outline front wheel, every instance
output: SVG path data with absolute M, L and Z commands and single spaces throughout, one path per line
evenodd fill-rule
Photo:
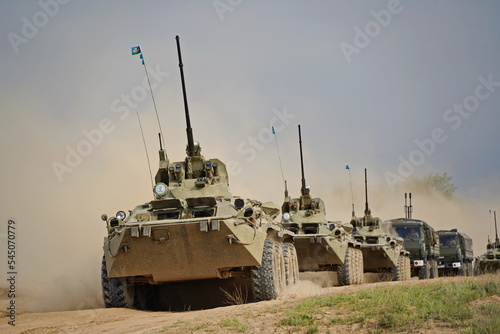
M 343 264 L 339 265 L 337 275 L 339 285 L 343 285 L 362 284 L 363 280 L 363 258 L 361 250 L 353 247 L 348 247 L 346 251 L 345 259 Z
M 423 266 L 419 268 L 419 279 L 429 279 L 430 277 L 430 261 L 427 261 Z
M 104 255 L 103 257 L 101 269 L 101 279 L 104 304 L 106 308 L 133 308 L 134 304 L 134 285 L 127 283 L 126 278 L 108 278 L 107 268 L 106 263 Z
M 398 259 L 397 265 L 393 270 L 393 281 L 400 281 L 409 280 L 411 277 L 411 271 L 410 260 L 409 256 L 405 255 L 400 255 Z

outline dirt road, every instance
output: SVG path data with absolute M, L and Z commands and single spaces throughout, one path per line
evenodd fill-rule
M 2 303 L 2 316 L 0 320 L 0 333 L 42 334 L 41 333 L 184 333 L 232 333 L 240 331 L 247 333 L 288 333 L 289 329 L 277 326 L 277 322 L 287 310 L 302 300 L 313 295 L 327 295 L 354 292 L 364 289 L 369 289 L 379 286 L 404 284 L 405 285 L 426 284 L 438 282 L 444 283 L 454 280 L 475 279 L 477 278 L 443 278 L 422 281 L 414 280 L 403 282 L 382 282 L 372 283 L 355 286 L 322 288 L 314 281 L 322 278 L 308 277 L 313 280 L 304 280 L 291 289 L 287 295 L 277 300 L 271 301 L 222 307 L 206 310 L 182 312 L 152 312 L 123 309 L 94 309 L 58 312 L 34 313 L 17 314 L 15 327 L 7 325 L 8 318 Z M 355 326 L 347 327 L 340 325 L 334 329 L 340 333 L 349 332 L 364 333 L 363 329 Z M 244 327 L 239 327 L 239 322 L 244 323 Z

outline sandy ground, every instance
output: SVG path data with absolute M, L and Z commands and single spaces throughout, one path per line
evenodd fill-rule
M 19 314 L 16 318 L 16 327 L 7 325 L 8 318 L 4 307 L 7 301 L 5 290 L 1 297 L 2 305 L 2 312 L 0 316 L 0 333 L 105 333 L 231 333 L 238 332 L 236 327 L 223 327 L 221 320 L 226 319 L 237 319 L 248 326 L 244 332 L 248 333 L 291 333 L 291 328 L 277 327 L 277 322 L 283 315 L 285 311 L 305 298 L 315 295 L 327 295 L 350 292 L 373 288 L 379 286 L 405 284 L 403 285 L 426 284 L 438 282 L 442 283 L 467 279 L 480 279 L 480 277 L 464 278 L 440 278 L 433 280 L 420 281 L 415 279 L 404 282 L 378 282 L 379 277 L 366 275 L 365 279 L 369 282 L 376 282 L 356 286 L 338 287 L 320 287 L 330 280 L 331 276 L 323 276 L 311 273 L 301 274 L 301 281 L 295 286 L 291 288 L 287 295 L 277 300 L 263 302 L 229 306 L 199 311 L 177 312 L 152 312 L 123 309 L 109 309 L 101 308 L 60 312 L 28 313 Z M 366 333 L 363 329 L 356 325 L 348 327 L 340 325 L 332 328 L 331 333 Z M 425 333 L 447 333 L 441 327 L 434 330 L 427 330 Z M 424 333 L 419 330 L 412 333 Z

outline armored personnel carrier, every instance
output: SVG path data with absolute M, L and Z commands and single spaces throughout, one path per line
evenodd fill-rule
M 500 241 L 498 235 L 497 225 L 496 218 L 496 211 L 494 211 L 495 233 L 496 235 L 494 243 L 488 239 L 487 252 L 483 254 L 477 258 L 475 264 L 475 268 L 476 274 L 493 273 L 500 269 Z
M 300 198 L 290 198 L 285 187 L 285 198 L 282 208 L 282 224 L 289 230 L 295 233 L 294 241 L 298 256 L 298 267 L 300 271 L 323 271 L 328 270 L 337 271 L 339 285 L 361 284 L 363 280 L 363 259 L 359 244 L 351 236 L 352 225 L 336 221 L 327 221 L 324 202 L 319 198 L 313 198 L 310 193 L 310 189 L 305 182 L 300 124 L 299 127 L 299 142 L 301 163 L 302 181 L 301 194 Z
M 450 230 L 440 230 L 436 232 L 439 236 L 440 248 L 440 256 L 438 268 L 440 276 L 448 275 L 473 276 L 473 265 L 474 257 L 472 248 L 473 244 L 472 239 L 465 234 L 457 231 L 457 229 L 452 229 Z
M 154 199 L 138 205 L 128 214 L 121 210 L 113 217 L 103 216 L 108 234 L 104 241 L 104 255 L 102 263 L 102 288 L 105 307 L 116 307 L 150 309 L 158 298 L 159 287 L 178 282 L 189 282 L 213 279 L 223 281 L 241 279 L 250 285 L 249 300 L 257 301 L 274 299 L 284 292 L 286 285 L 286 276 L 298 276 L 292 265 L 297 262 L 291 233 L 274 220 L 279 213 L 279 208 L 272 203 L 265 203 L 233 196 L 229 189 L 229 179 L 225 164 L 217 158 L 207 159 L 201 154 L 201 147 L 193 138 L 187 102 L 179 40 L 176 36 L 187 127 L 187 156 L 183 161 L 170 162 L 162 146 L 160 136 L 159 168 L 155 178 Z
M 365 206 L 364 217 L 356 217 L 354 211 L 351 223 L 354 227 L 352 233 L 356 241 L 360 242 L 364 260 L 364 271 L 378 273 L 392 273 L 392 279 L 396 281 L 401 281 L 410 279 L 410 261 L 409 254 L 405 249 L 403 245 L 403 239 L 399 237 L 392 237 L 385 233 L 382 228 L 382 222 L 380 218 L 372 216 L 368 203 L 367 176 L 367 172 L 365 168 Z
M 411 276 L 417 276 L 421 279 L 438 278 L 438 260 L 440 255 L 439 240 L 439 236 L 429 224 L 421 220 L 412 219 L 413 206 L 411 204 L 411 192 L 409 195 L 410 204 L 407 206 L 407 195 L 405 192 L 405 218 L 397 218 L 383 223 L 388 224 L 388 228 L 393 230 L 398 236 L 404 239 L 404 246 L 406 250 L 410 252 L 411 270 Z

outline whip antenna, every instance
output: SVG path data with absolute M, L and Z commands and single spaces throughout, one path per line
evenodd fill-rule
M 150 161 L 147 148 L 145 139 L 141 122 L 139 115 L 140 114 L 136 111 L 137 118 L 139 123 L 141 134 L 145 150 L 147 160 L 151 183 L 152 189 L 154 186 L 153 179 L 151 169 Z
M 147 66 L 145 64 L 145 60 L 141 49 L 140 46 L 135 46 L 137 47 L 132 47 L 132 55 L 136 55 L 139 54 L 140 56 L 141 61 L 144 68 L 148 83 L 151 95 L 154 108 L 159 128 L 163 142 L 164 142 L 164 139 L 162 130 L 160 122 L 156 104 L 152 88 L 150 81 L 149 75 L 147 70 Z
M 280 154 L 276 132 L 274 126 L 272 126 L 272 134 L 274 135 L 276 147 L 277 150 L 280 167 L 282 178 L 282 179 L 284 183 L 285 188 L 285 192 L 287 192 L 287 188 L 286 181 L 284 177 L 283 169 Z
M 352 217 L 355 217 L 354 201 L 353 192 L 352 181 L 351 177 L 350 166 L 348 165 L 344 168 L 348 170 L 350 186 L 351 195 L 352 205 Z

